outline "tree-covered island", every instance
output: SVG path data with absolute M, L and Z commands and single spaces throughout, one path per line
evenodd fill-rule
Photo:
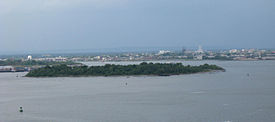
M 119 76 L 140 75 L 153 75 L 166 76 L 173 75 L 188 74 L 202 72 L 206 72 L 210 71 L 219 70 L 224 71 L 224 69 L 223 68 L 216 65 L 211 65 L 207 64 L 196 66 L 191 66 L 189 65 L 185 66 L 181 63 L 148 63 L 144 62 L 140 64 L 128 65 L 121 65 L 107 64 L 103 66 L 79 66 L 73 67 L 62 64 L 63 65 L 48 66 L 30 71 L 26 76 L 27 77 L 68 77 L 89 76 Z

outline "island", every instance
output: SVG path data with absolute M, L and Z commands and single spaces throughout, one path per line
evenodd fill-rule
M 103 66 L 91 66 L 89 67 L 85 65 L 86 66 L 70 66 L 63 64 L 50 66 L 48 65 L 42 68 L 40 68 L 30 71 L 27 75 L 26 73 L 26 77 L 69 77 L 90 76 L 127 76 L 146 75 L 167 76 L 174 75 L 187 74 L 203 72 L 216 71 L 226 71 L 223 68 L 216 65 L 211 65 L 207 64 L 196 66 L 184 65 L 181 63 L 149 63 L 143 62 L 139 64 L 125 65 L 121 65 L 107 64 Z

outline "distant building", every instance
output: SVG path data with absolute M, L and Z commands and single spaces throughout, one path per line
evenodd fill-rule
M 182 50 L 182 54 L 185 54 L 186 49 L 183 47 Z
M 101 59 L 101 56 L 96 56 L 96 59 Z
M 32 56 L 30 54 L 28 57 L 27 55 L 27 60 L 32 60 Z
M 0 66 L 0 72 L 12 72 L 13 68 L 12 66 Z
M 204 53 L 204 52 L 201 45 L 199 45 L 198 50 L 195 52 L 200 53 Z
M 158 55 L 162 55 L 165 54 L 172 52 L 170 51 L 160 50 L 158 54 Z
M 63 62 L 67 60 L 68 59 L 60 56 L 59 57 L 55 57 L 54 61 Z
M 195 54 L 193 57 L 194 60 L 202 60 L 203 59 L 203 55 L 201 54 Z
M 248 53 L 252 53 L 256 50 L 254 49 L 250 49 L 249 48 Z
M 202 60 L 203 59 L 203 55 L 199 55 L 195 58 L 198 60 Z
M 233 49 L 229 50 L 229 53 L 237 53 L 239 51 L 236 49 Z

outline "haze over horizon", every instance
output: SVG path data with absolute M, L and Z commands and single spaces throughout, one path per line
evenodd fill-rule
M 224 48 L 275 48 L 275 0 L 175 0 L 171 1 L 167 0 L 23 0 L 0 0 L 0 54 L 8 52 L 31 52 L 53 50 L 70 50 L 93 49 L 113 49 L 123 47 L 196 47 L 201 44 L 203 47 Z

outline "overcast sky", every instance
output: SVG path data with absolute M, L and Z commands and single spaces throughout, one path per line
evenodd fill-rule
M 53 50 L 88 49 L 134 47 L 195 47 L 201 44 L 203 47 L 240 48 L 275 48 L 275 0 L 0 0 L 0 53 L 7 52 L 30 51 Z

